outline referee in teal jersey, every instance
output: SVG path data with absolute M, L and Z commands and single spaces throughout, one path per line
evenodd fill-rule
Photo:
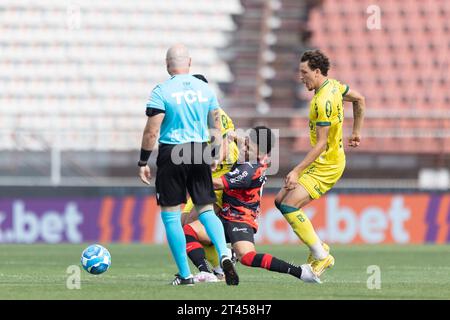
M 218 112 L 219 105 L 216 96 L 207 84 L 189 74 L 191 59 L 187 49 L 182 43 L 169 48 L 166 57 L 167 68 L 170 78 L 153 89 L 146 108 L 147 121 L 143 134 L 140 159 L 138 163 L 140 169 L 139 176 L 144 183 L 148 184 L 151 177 L 151 172 L 147 162 L 155 145 L 158 134 L 160 132 L 155 186 L 158 205 L 161 206 L 161 215 L 165 228 L 170 249 L 178 268 L 178 273 L 172 283 L 174 285 L 193 285 L 194 281 L 188 263 L 186 251 L 186 242 L 181 222 L 181 203 L 186 203 L 187 190 L 195 205 L 199 220 L 204 225 L 208 235 L 217 249 L 226 280 L 227 285 L 238 285 L 239 279 L 236 270 L 228 254 L 223 226 L 213 209 L 213 204 L 216 200 L 213 187 L 210 164 L 204 156 L 210 137 L 208 129 L 208 118 L 213 119 L 214 127 L 220 132 L 220 120 Z

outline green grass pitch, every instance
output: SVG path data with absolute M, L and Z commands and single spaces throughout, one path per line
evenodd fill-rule
M 177 269 L 165 245 L 119 244 L 106 245 L 112 256 L 112 266 L 105 274 L 98 276 L 91 275 L 81 269 L 81 289 L 68 290 L 66 286 L 68 265 L 79 265 L 81 252 L 88 245 L 0 245 L 0 299 L 156 299 L 160 300 L 209 299 L 219 300 L 228 299 L 259 299 L 263 300 L 284 299 L 450 299 L 450 246 L 441 245 L 403 246 L 373 245 L 350 246 L 338 245 L 332 246 L 332 252 L 336 259 L 336 266 L 322 275 L 323 284 L 306 284 L 289 275 L 280 274 L 257 268 L 250 268 L 237 264 L 241 281 L 238 287 L 230 287 L 222 283 L 198 284 L 192 287 L 172 287 L 169 283 Z M 306 260 L 307 252 L 304 246 L 261 246 L 258 251 L 270 253 L 279 258 L 299 264 Z M 367 280 L 371 276 L 366 269 L 372 265 L 377 265 L 381 271 L 381 289 L 368 289 Z

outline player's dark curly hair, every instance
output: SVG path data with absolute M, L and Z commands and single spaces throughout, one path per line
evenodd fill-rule
M 250 140 L 258 145 L 258 149 L 260 153 L 265 154 L 269 154 L 275 142 L 276 137 L 275 136 L 272 132 L 270 128 L 263 126 L 258 126 L 253 128 L 252 128 L 249 135 Z
M 304 52 L 301 58 L 301 62 L 308 62 L 308 65 L 311 70 L 319 69 L 321 72 L 323 76 L 327 76 L 328 72 L 330 68 L 330 63 L 328 58 L 324 53 L 319 50 L 309 50 L 305 52 Z

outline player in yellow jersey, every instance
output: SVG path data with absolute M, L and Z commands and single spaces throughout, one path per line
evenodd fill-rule
M 223 138 L 223 142 L 221 150 L 220 162 L 217 167 L 212 173 L 212 178 L 219 178 L 229 172 L 234 164 L 236 163 L 239 157 L 239 149 L 236 141 L 237 139 L 235 132 L 234 133 L 235 128 L 232 120 L 220 107 L 219 110 L 221 126 L 221 133 Z M 214 245 L 204 246 L 206 258 L 212 266 L 214 272 L 220 280 L 224 279 L 222 270 L 221 269 L 218 255 Z M 182 211 L 182 222 L 183 226 L 192 222 L 193 220 L 190 214 L 194 208 L 194 205 L 190 197 L 187 202 Z M 223 190 L 215 190 L 216 197 L 215 210 L 216 212 L 222 208 L 222 198 Z M 197 74 L 193 76 L 203 81 L 208 82 L 206 78 L 202 75 Z
M 315 94 L 310 104 L 309 120 L 310 140 L 312 148 L 301 162 L 287 175 L 284 186 L 277 195 L 275 199 L 275 204 L 292 227 L 295 233 L 310 249 L 310 254 L 307 260 L 311 265 L 315 274 L 319 276 L 328 268 L 334 266 L 334 258 L 329 252 L 329 247 L 319 239 L 310 221 L 301 209 L 312 201 L 320 197 L 333 187 L 343 173 L 346 163 L 342 137 L 342 126 L 344 118 L 343 107 L 343 101 L 349 101 L 353 103 L 353 113 L 354 117 L 352 134 L 348 141 L 348 146 L 356 147 L 360 144 L 362 123 L 364 118 L 365 100 L 361 94 L 336 80 L 327 78 L 328 71 L 330 66 L 328 58 L 319 50 L 306 51 L 302 56 L 299 67 L 301 81 L 309 91 L 315 90 Z

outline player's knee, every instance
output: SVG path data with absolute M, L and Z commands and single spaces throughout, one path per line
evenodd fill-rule
M 298 208 L 294 206 L 283 203 L 282 203 L 275 201 L 275 204 L 278 209 L 283 215 L 286 214 L 294 212 L 298 210 Z
M 244 256 L 249 252 L 254 251 L 254 248 L 253 250 L 249 248 L 243 248 L 239 246 L 235 246 L 234 245 L 233 250 L 236 255 L 237 260 L 241 260 L 243 256 Z
M 285 214 L 286 209 L 286 205 L 285 205 L 282 197 L 278 197 L 280 198 L 275 198 L 274 203 L 276 207 L 281 213 Z
M 257 255 L 256 251 L 246 251 L 248 252 L 243 253 L 245 252 L 238 253 L 237 251 L 237 255 L 239 260 L 243 265 L 251 267 L 255 256 Z

